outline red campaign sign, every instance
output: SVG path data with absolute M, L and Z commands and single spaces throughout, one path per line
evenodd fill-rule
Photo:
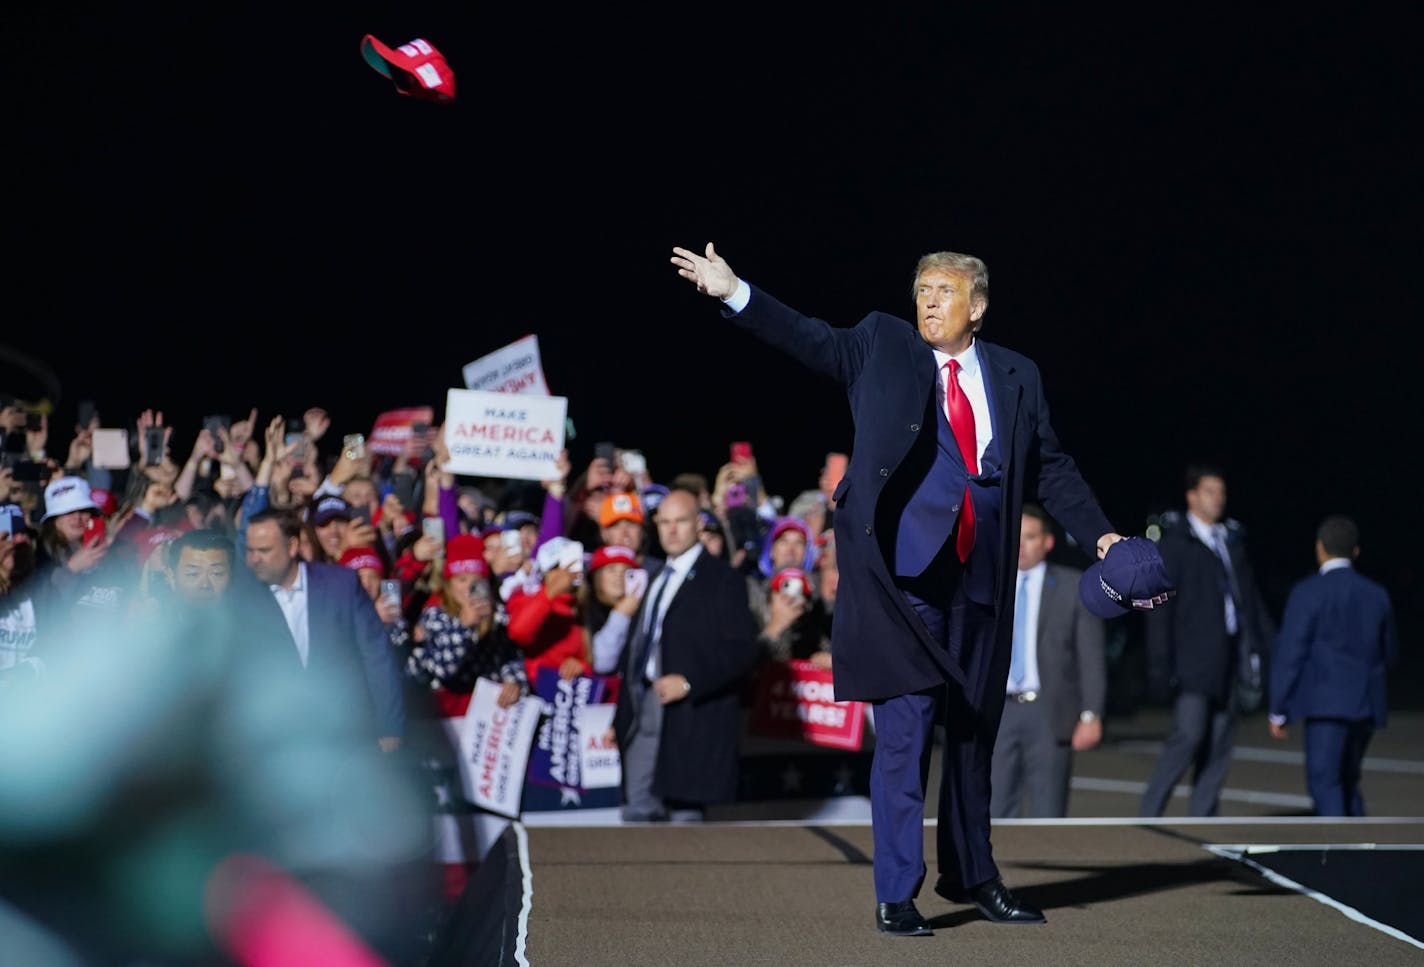
M 423 423 L 428 427 L 433 419 L 433 408 L 427 407 L 409 407 L 383 412 L 377 418 L 367 441 L 367 448 L 374 453 L 391 456 L 399 456 L 412 436 L 412 424 Z
M 818 668 L 804 659 L 786 662 L 771 662 L 764 665 L 758 677 L 749 728 L 752 733 L 769 737 L 798 738 L 812 744 L 857 752 L 862 746 L 865 717 L 864 703 L 856 701 L 835 702 L 831 670 Z

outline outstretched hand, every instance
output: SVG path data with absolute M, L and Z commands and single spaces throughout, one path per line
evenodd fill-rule
M 678 267 L 678 274 L 694 283 L 700 293 L 721 299 L 725 299 L 733 294 L 738 286 L 738 280 L 726 261 L 715 253 L 713 242 L 706 245 L 705 256 L 700 256 L 690 250 L 674 246 L 671 262 Z

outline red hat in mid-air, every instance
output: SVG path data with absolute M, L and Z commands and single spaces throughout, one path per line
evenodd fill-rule
M 421 99 L 444 104 L 453 102 L 455 95 L 455 76 L 442 54 L 424 38 L 417 38 L 393 50 L 368 33 L 361 41 L 361 52 L 367 63 L 378 72 L 392 80 L 400 93 Z

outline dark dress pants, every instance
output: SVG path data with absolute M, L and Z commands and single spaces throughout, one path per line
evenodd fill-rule
M 1305 723 L 1304 742 L 1307 783 L 1317 816 L 1365 816 L 1363 799 L 1359 788 L 1363 758 L 1373 732 L 1373 722 L 1369 720 L 1351 720 L 1320 718 L 1308 718 Z
M 900 583 L 902 593 L 951 660 L 965 670 L 968 691 L 955 683 L 874 703 L 876 742 L 871 771 L 871 793 L 874 877 L 878 902 L 901 902 L 915 897 L 926 873 L 923 857 L 924 798 L 935 720 L 940 720 L 945 730 L 937 830 L 938 870 L 948 886 L 973 887 L 999 876 L 990 845 L 990 762 L 1001 705 L 1008 658 L 993 655 L 994 627 L 992 607 L 976 604 L 963 595 L 958 583 L 937 569 L 934 575 Z
M 1190 767 L 1195 768 L 1188 810 L 1192 817 L 1216 816 L 1221 791 L 1230 768 L 1235 735 L 1236 719 L 1230 697 L 1222 704 L 1203 694 L 1184 692 L 1175 699 L 1172 731 L 1167 739 L 1141 801 L 1139 815 L 1146 817 L 1161 816 L 1176 784 Z

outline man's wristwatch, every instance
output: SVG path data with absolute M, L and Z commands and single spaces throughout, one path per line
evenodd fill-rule
M 1085 710 L 1080 713 L 1079 720 L 1082 723 L 1091 723 L 1099 721 L 1099 716 L 1094 712 L 1090 710 Z

